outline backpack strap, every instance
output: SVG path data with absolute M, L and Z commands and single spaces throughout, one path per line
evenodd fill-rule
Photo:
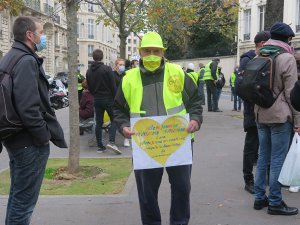
M 27 55 L 31 55 L 31 54 L 23 52 L 18 52 L 16 56 L 11 60 L 4 70 L 4 72 L 10 75 L 14 67 L 19 61 L 23 56 Z

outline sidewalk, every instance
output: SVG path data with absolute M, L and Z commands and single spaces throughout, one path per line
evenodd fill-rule
M 242 155 L 243 143 L 245 135 L 242 128 L 242 112 L 231 112 L 233 104 L 230 100 L 230 93 L 224 93 L 221 98 L 220 107 L 222 113 L 207 112 L 207 107 L 204 107 L 204 122 L 200 132 L 196 133 L 196 140 L 194 146 L 191 201 L 191 214 L 190 225 L 296 225 L 300 224 L 300 216 L 271 216 L 267 214 L 265 209 L 258 211 L 252 209 L 254 198 L 243 189 L 242 164 Z M 141 225 L 136 188 L 133 175 L 127 184 L 126 189 L 121 194 L 113 196 L 51 196 L 41 196 L 33 214 L 32 225 Z M 170 202 L 170 195 L 168 179 L 165 175 L 159 193 L 159 201 L 162 217 L 162 225 L 167 225 L 168 221 Z M 128 157 L 131 153 L 130 149 L 122 148 L 125 154 L 118 156 L 109 151 L 103 154 L 96 154 L 96 148 L 87 148 L 87 142 L 90 136 L 82 136 L 81 141 L 81 157 Z M 290 193 L 286 190 L 282 190 L 284 198 L 288 205 L 300 207 L 300 193 Z M 4 224 L 5 211 L 7 196 L 0 196 L 0 225 Z M 69 152 L 54 147 L 50 157 L 67 157 Z M 65 111 L 58 111 L 58 115 L 61 121 L 68 121 Z M 5 155 L 0 154 L 0 164 L 2 167 Z M 67 124 L 63 123 L 63 127 L 66 131 L 66 136 L 68 136 Z M 118 135 L 117 144 L 121 144 L 123 139 Z

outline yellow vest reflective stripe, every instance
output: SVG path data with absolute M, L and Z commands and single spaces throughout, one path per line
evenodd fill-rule
M 198 86 L 198 82 L 199 74 L 195 72 L 190 72 L 186 74 L 190 75 L 188 76 L 191 77 L 195 84 Z
M 212 76 L 210 66 L 212 62 L 213 61 L 209 62 L 210 63 L 206 64 L 205 68 L 205 72 L 204 75 L 203 80 L 214 80 L 214 78 Z M 216 73 L 217 79 L 219 74 L 218 70 L 217 68 Z
M 179 114 L 186 114 L 186 110 L 182 100 L 182 92 L 184 88 L 184 79 L 185 75 L 183 71 L 179 65 L 169 63 L 165 63 L 164 75 L 163 90 L 163 100 L 166 111 L 168 115 Z M 123 78 L 122 83 L 122 89 L 126 100 L 129 106 L 130 110 L 130 117 L 138 117 L 142 114 L 144 114 L 147 112 L 141 111 L 142 98 L 143 94 L 143 89 L 140 72 L 139 68 L 135 68 L 126 72 L 126 74 Z

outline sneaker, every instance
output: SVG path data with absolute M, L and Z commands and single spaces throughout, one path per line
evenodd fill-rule
M 300 186 L 290 186 L 289 191 L 290 192 L 295 193 L 299 192 Z
M 291 207 L 287 206 L 285 202 L 283 201 L 281 201 L 280 205 L 274 206 L 269 206 L 268 209 L 267 213 L 273 215 L 286 215 L 286 216 L 290 215 L 294 215 L 298 214 L 298 209 L 295 207 Z
M 102 153 L 106 151 L 106 147 L 102 145 L 103 146 L 98 146 L 97 153 Z
M 115 144 L 116 143 L 111 142 L 107 144 L 106 147 L 110 148 L 112 150 L 117 154 L 122 154 L 122 153 L 119 149 Z
M 247 182 L 245 185 L 244 189 L 251 194 L 252 194 L 256 193 L 254 191 L 254 183 L 252 182 Z
M 124 141 L 124 145 L 123 143 L 124 147 L 130 147 L 130 143 L 129 139 L 125 138 Z

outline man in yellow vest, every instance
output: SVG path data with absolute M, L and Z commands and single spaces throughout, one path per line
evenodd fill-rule
M 131 130 L 130 125 L 130 117 L 147 117 L 189 113 L 190 117 L 190 121 L 186 130 L 190 133 L 199 130 L 202 122 L 202 112 L 201 99 L 198 93 L 198 89 L 192 78 L 184 72 L 180 66 L 166 62 L 163 56 L 165 50 L 160 35 L 155 32 L 150 32 L 145 34 L 141 42 L 139 68 L 135 68 L 127 71 L 121 82 L 115 100 L 114 113 L 116 122 L 120 132 L 128 139 L 134 134 Z M 135 170 L 135 175 L 139 199 L 142 225 L 150 224 L 161 225 L 161 216 L 158 204 L 157 196 L 163 173 L 164 168 Z M 183 165 L 179 166 L 167 167 L 166 168 L 171 186 L 172 197 L 170 216 L 170 224 L 188 224 L 190 216 L 190 203 L 189 199 L 191 186 L 190 180 L 191 176 L 191 165 Z
M 220 61 L 220 59 L 218 58 L 213 59 L 213 60 L 206 64 L 205 69 L 205 71 L 203 79 L 205 81 L 207 92 L 207 99 L 208 111 L 211 112 L 222 112 L 218 107 L 216 83 L 218 79 L 218 64 Z

